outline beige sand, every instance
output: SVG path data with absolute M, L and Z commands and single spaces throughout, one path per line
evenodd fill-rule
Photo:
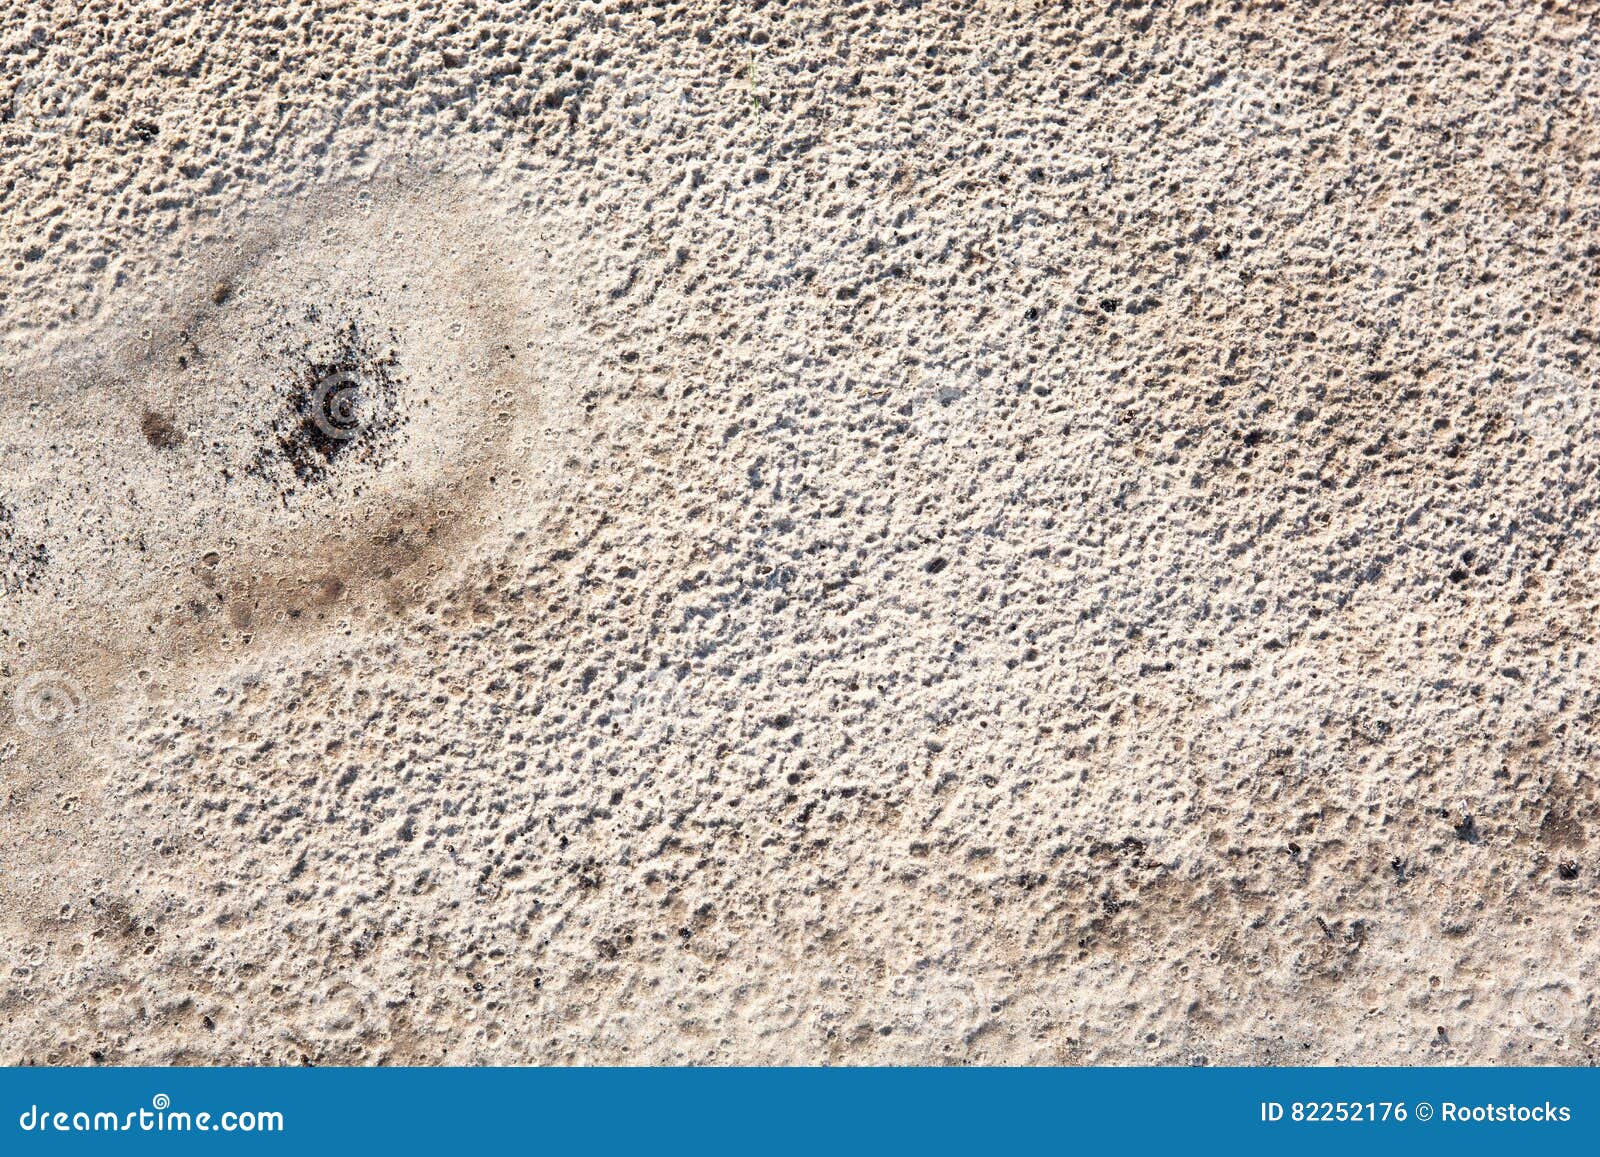
M 1595 1062 L 1596 958 L 1597 267 L 1600 263 L 1600 51 L 1593 5 L 966 5 L 332 5 L 24 0 L 0 28 L 0 697 L 0 1060 L 9 1063 L 1310 1063 Z M 348 386 L 332 435 L 309 414 Z

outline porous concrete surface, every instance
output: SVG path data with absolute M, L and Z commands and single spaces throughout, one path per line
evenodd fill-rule
M 0 28 L 0 899 L 0 1059 L 8 1063 L 1587 1063 L 1597 1059 L 1596 368 L 1600 91 L 1592 4 L 681 4 L 19 2 Z M 349 428 L 319 435 L 310 415 L 329 382 L 353 386 Z

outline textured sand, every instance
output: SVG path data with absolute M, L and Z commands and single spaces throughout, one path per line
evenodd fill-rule
M 1596 752 L 1600 47 L 1592 4 L 979 5 L 287 4 L 21 0 L 0 26 L 0 1027 L 4 1063 L 1329 1063 L 1594 1062 L 1600 1050 Z M 311 392 L 336 371 L 362 381 L 356 436 L 328 443 L 306 426 Z

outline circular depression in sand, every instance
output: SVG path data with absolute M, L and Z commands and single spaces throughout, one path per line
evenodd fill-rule
M 4 691 L 37 670 L 64 671 L 97 702 L 233 651 L 272 648 L 285 640 L 403 608 L 492 521 L 494 507 L 543 470 L 535 427 L 548 426 L 576 375 L 563 365 L 552 277 L 504 216 L 446 186 L 377 189 L 370 185 L 307 198 L 257 215 L 227 253 L 200 260 L 180 300 L 153 316 L 126 318 L 12 377 L 0 416 L 0 442 L 7 466 L 0 479 L 0 559 L 6 584 Z

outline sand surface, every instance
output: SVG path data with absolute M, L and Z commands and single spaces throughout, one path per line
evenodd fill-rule
M 0 25 L 0 1051 L 3 1063 L 1592 1063 L 1600 1058 L 1596 709 L 1600 467 L 1600 38 L 1593 4 L 703 4 L 17 2 Z

